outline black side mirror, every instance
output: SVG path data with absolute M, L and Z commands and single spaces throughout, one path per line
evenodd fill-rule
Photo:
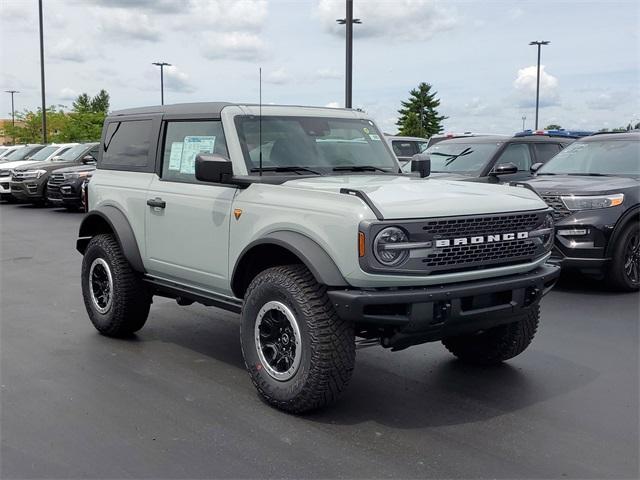
M 429 176 L 431 171 L 431 161 L 429 155 L 421 154 L 417 154 L 412 157 L 411 166 L 411 172 L 419 172 L 419 176 L 422 178 Z
M 518 172 L 517 166 L 513 163 L 507 162 L 508 163 L 503 163 L 496 166 L 491 173 L 491 175 L 499 175 L 514 174 Z
M 540 162 L 536 162 L 538 163 L 534 163 L 530 168 L 530 172 L 533 173 L 537 172 L 538 169 L 544 165 L 544 163 Z
M 96 162 L 95 158 L 92 155 L 88 154 L 89 155 L 85 155 L 82 159 L 82 163 L 85 164 L 95 164 Z
M 233 175 L 232 161 L 220 155 L 214 154 L 197 154 L 195 161 L 195 175 L 197 180 L 215 183 L 230 183 Z

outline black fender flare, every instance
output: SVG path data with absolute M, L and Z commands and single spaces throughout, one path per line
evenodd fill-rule
M 145 272 L 143 262 L 133 230 L 129 222 L 123 212 L 119 209 L 113 206 L 105 205 L 92 210 L 86 214 L 80 226 L 79 235 L 76 246 L 77 250 L 84 255 L 88 244 L 92 237 L 98 234 L 112 232 L 116 238 L 125 257 L 129 262 L 134 270 L 141 273 Z
M 630 222 L 632 222 L 634 217 L 640 216 L 640 205 L 635 205 L 630 208 L 620 217 L 616 223 L 613 231 L 607 243 L 606 254 L 607 258 L 612 257 L 616 242 L 621 234 Z
M 333 260 L 329 255 L 320 245 L 310 238 L 300 233 L 289 231 L 276 231 L 250 243 L 243 249 L 234 266 L 231 277 L 231 286 L 236 285 L 236 281 L 239 273 L 239 268 L 242 268 L 243 260 L 252 249 L 260 245 L 272 244 L 283 248 L 287 250 L 297 257 L 311 272 L 319 283 L 327 286 L 338 287 L 349 286 L 342 274 Z

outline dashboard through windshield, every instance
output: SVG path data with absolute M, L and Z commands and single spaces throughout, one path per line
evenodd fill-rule
M 397 161 L 386 145 L 384 137 L 370 120 L 313 117 L 275 116 L 263 116 L 261 122 L 258 116 L 237 116 L 235 120 L 240 142 L 248 171 L 254 174 L 259 170 L 261 153 L 264 172 L 295 172 L 299 174 L 317 174 L 355 172 L 399 172 L 399 167 Z

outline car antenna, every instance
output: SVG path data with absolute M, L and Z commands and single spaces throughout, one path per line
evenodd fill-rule
M 262 176 L 263 163 L 262 158 L 262 79 L 262 74 L 261 76 L 262 70 L 260 66 L 259 71 L 259 176 Z

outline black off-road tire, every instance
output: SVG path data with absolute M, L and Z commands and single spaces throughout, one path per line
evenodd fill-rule
M 293 413 L 302 413 L 328 405 L 336 400 L 349 383 L 355 363 L 355 337 L 353 324 L 338 317 L 326 293 L 326 287 L 318 284 L 308 269 L 301 265 L 289 265 L 270 268 L 257 275 L 250 284 L 245 294 L 241 320 L 241 345 L 246 367 L 255 386 L 262 398 L 268 403 L 282 410 Z M 260 310 L 270 302 L 280 302 L 290 309 L 299 328 L 301 344 L 301 358 L 299 367 L 290 379 L 278 380 L 269 373 L 259 356 L 255 333 L 257 318 Z
M 613 252 L 611 263 L 608 268 L 606 278 L 608 286 L 617 291 L 628 292 L 640 290 L 640 283 L 631 279 L 625 271 L 625 267 L 628 260 L 629 248 L 633 248 L 635 243 L 635 249 L 639 246 L 637 242 L 640 241 L 640 226 L 637 221 L 632 221 L 624 230 L 618 239 L 612 250 Z M 635 260 L 636 276 L 640 273 L 636 270 L 640 268 L 637 262 L 639 253 L 636 249 Z
M 444 339 L 441 341 L 449 351 L 461 360 L 469 363 L 483 365 L 495 365 L 519 355 L 528 347 L 535 335 L 539 321 L 539 305 L 535 305 L 515 322 L 502 325 L 474 334 L 457 336 Z
M 133 270 L 124 256 L 118 243 L 113 235 L 101 234 L 93 237 L 88 245 L 83 258 L 81 275 L 83 298 L 90 319 L 96 329 L 103 335 L 114 337 L 121 337 L 129 335 L 141 329 L 144 325 L 149 313 L 152 297 L 149 290 L 143 283 L 138 273 Z M 93 300 L 89 284 L 91 267 L 96 259 L 103 259 L 110 271 L 112 279 L 112 298 L 110 306 L 107 311 L 100 312 Z

